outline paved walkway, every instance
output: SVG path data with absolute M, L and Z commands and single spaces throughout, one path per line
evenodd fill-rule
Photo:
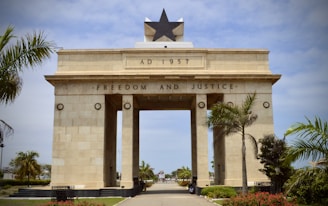
M 189 194 L 188 189 L 178 186 L 177 183 L 158 183 L 151 186 L 153 187 L 147 188 L 147 192 L 143 192 L 135 197 L 127 199 L 117 206 L 177 206 L 175 205 L 182 206 L 212 206 L 216 205 L 203 197 L 198 196 L 194 194 Z

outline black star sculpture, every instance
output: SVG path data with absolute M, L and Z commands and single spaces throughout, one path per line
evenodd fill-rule
M 155 41 L 163 36 L 165 36 L 172 40 L 172 41 L 176 41 L 175 35 L 173 33 L 173 29 L 174 29 L 179 26 L 183 22 L 169 22 L 164 8 L 159 22 L 144 22 L 148 25 L 156 30 L 156 32 L 153 38 L 153 41 Z

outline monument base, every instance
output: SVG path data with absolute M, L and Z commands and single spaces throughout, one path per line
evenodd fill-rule
M 142 188 L 141 186 L 137 186 L 131 189 L 113 188 L 89 189 L 72 189 L 69 191 L 71 196 L 74 198 L 79 197 L 133 197 L 141 193 L 142 192 Z M 13 194 L 9 196 L 12 197 L 49 197 L 55 200 L 56 200 L 56 191 L 52 189 L 33 189 L 27 188 L 25 189 L 21 189 L 16 193 Z

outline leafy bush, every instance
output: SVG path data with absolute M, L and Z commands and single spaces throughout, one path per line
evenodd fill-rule
M 3 179 L 5 180 L 0 180 L 0 185 L 9 185 L 13 186 L 22 185 L 48 185 L 50 184 L 50 180 L 30 180 L 29 182 L 26 180 L 19 180 Z
M 1 188 L 4 189 L 8 189 L 12 187 L 11 185 L 5 185 Z
M 280 194 L 270 194 L 267 192 L 259 192 L 259 193 L 244 195 L 246 196 L 240 195 L 232 198 L 223 202 L 223 206 L 234 206 L 238 205 L 247 206 L 259 206 L 257 205 L 266 206 L 294 206 L 298 205 L 293 202 L 289 202 L 284 195 Z
M 207 187 L 203 189 L 202 188 L 201 195 L 207 196 L 211 198 L 228 198 L 236 196 L 237 194 L 234 188 L 230 187 L 217 186 L 213 186 L 211 187 Z
M 327 185 L 328 179 L 328 174 L 326 170 L 318 168 L 303 168 L 305 169 L 300 169 L 286 182 L 285 186 L 286 192 L 289 196 L 297 198 L 298 203 L 303 204 L 313 204 L 318 203 L 324 205 L 328 205 L 328 183 Z

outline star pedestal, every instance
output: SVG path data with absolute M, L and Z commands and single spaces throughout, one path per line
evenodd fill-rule
M 135 48 L 193 48 L 193 43 L 191 42 L 136 42 L 135 44 Z

